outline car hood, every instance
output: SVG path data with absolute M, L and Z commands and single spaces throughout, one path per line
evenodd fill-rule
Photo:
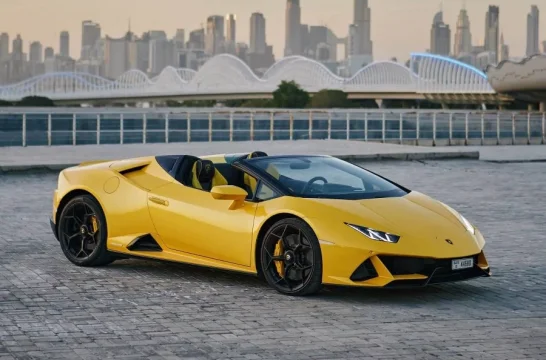
M 322 217 L 326 222 L 334 221 L 342 223 L 349 223 L 391 233 L 408 238 L 430 239 L 435 241 L 440 238 L 445 239 L 455 238 L 467 240 L 474 242 L 473 237 L 465 228 L 457 217 L 440 202 L 420 193 L 413 191 L 406 195 L 401 197 L 355 200 L 319 199 L 310 199 L 315 205 L 314 213 L 317 219 Z

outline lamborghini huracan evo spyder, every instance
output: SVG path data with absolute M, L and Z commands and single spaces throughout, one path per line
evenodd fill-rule
M 59 175 L 57 188 L 54 193 L 51 226 L 66 257 L 78 266 L 101 266 L 126 257 L 151 258 L 256 274 L 281 293 L 299 295 L 315 293 L 325 284 L 371 287 L 421 286 L 491 275 L 483 249 L 485 240 L 478 229 L 452 208 L 423 194 L 408 189 L 356 165 L 328 156 L 269 156 L 262 152 L 197 157 L 186 155 L 146 157 L 117 161 L 100 161 L 88 162 L 63 170 Z

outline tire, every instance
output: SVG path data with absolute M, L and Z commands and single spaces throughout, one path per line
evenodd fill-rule
M 115 256 L 107 251 L 107 230 L 106 219 L 101 207 L 94 197 L 87 195 L 82 195 L 71 199 L 64 207 L 59 218 L 58 231 L 59 239 L 62 250 L 67 259 L 77 266 L 88 267 L 102 266 L 107 265 L 116 260 Z
M 271 287 L 283 294 L 295 296 L 313 295 L 322 289 L 322 258 L 319 241 L 311 227 L 305 221 L 295 218 L 287 218 L 279 221 L 269 228 L 261 242 L 260 257 L 261 268 L 264 278 Z

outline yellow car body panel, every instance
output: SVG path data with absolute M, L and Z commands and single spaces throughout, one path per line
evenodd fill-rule
M 359 200 L 324 199 L 283 196 L 260 202 L 247 201 L 237 206 L 230 200 L 217 200 L 208 192 L 181 184 L 159 164 L 154 156 L 126 160 L 90 162 L 61 171 L 53 197 L 52 226 L 56 229 L 61 205 L 74 194 L 87 192 L 96 198 L 104 211 L 108 228 L 107 250 L 124 255 L 172 261 L 256 274 L 258 270 L 256 258 L 259 235 L 265 223 L 273 217 L 289 215 L 303 219 L 313 230 L 319 241 L 322 258 L 322 280 L 324 284 L 382 287 L 396 280 L 423 280 L 428 277 L 419 273 L 393 275 L 381 260 L 381 256 L 397 256 L 439 259 L 449 259 L 477 256 L 477 266 L 484 270 L 490 269 L 483 251 L 485 241 L 478 228 L 472 235 L 456 216 L 441 203 L 415 191 L 400 197 Z M 395 244 L 370 239 L 346 224 L 353 224 L 399 235 L 401 239 Z M 134 239 L 149 233 L 163 249 L 159 252 L 133 251 L 129 248 Z M 366 260 L 370 261 L 377 271 L 377 277 L 364 281 L 353 281 L 350 276 Z M 201 156 L 217 164 L 226 163 L 224 155 Z

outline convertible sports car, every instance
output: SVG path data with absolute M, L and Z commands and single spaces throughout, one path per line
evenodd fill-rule
M 156 156 L 116 161 L 87 162 L 61 171 L 54 194 L 51 227 L 66 257 L 78 266 L 101 266 L 122 258 L 135 257 L 172 261 L 256 274 L 281 293 L 293 295 L 315 294 L 325 284 L 368 287 L 422 286 L 490 275 L 490 269 L 483 251 L 484 239 L 479 230 L 452 208 L 420 193 L 405 188 L 387 179 L 353 164 L 328 156 L 269 156 L 262 152 L 197 157 L 188 155 Z

